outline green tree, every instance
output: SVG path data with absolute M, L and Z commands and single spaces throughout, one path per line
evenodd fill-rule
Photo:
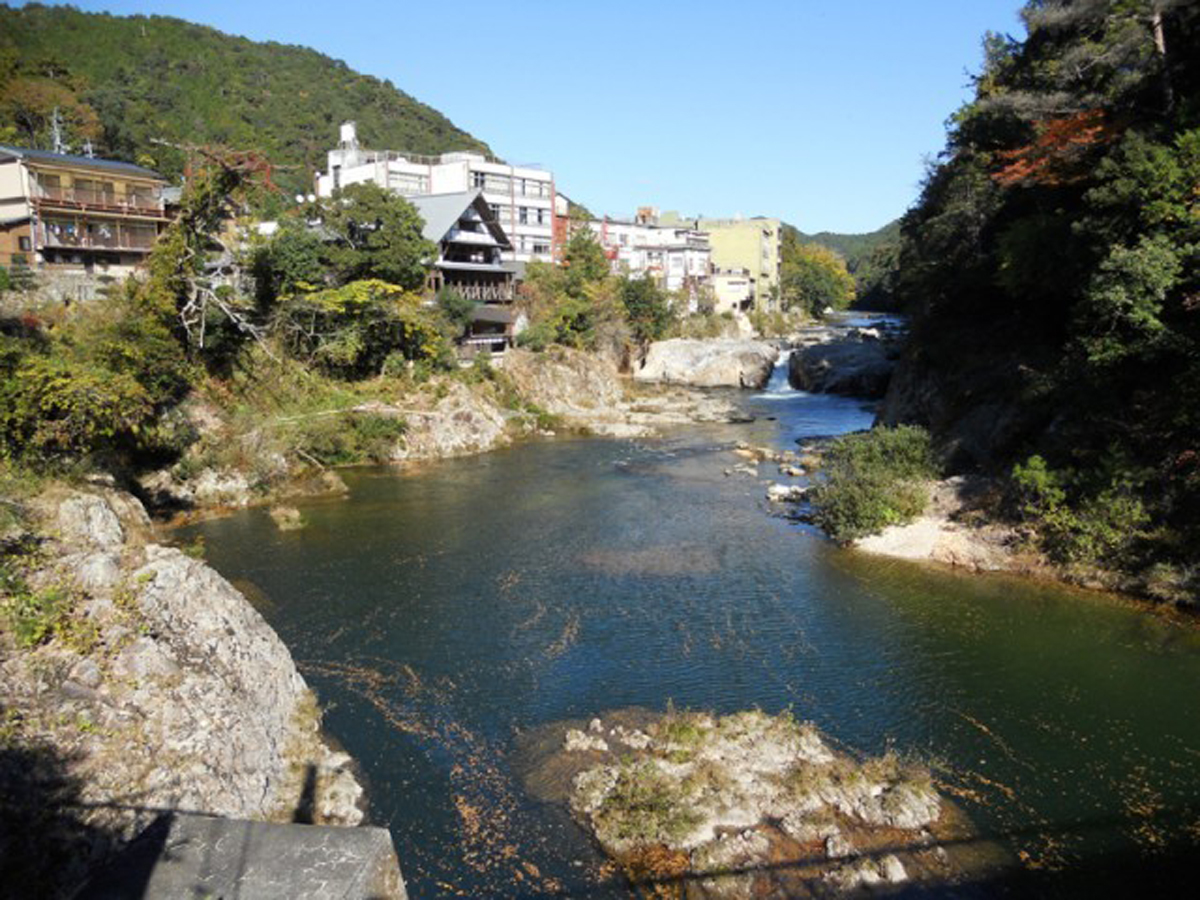
M 780 281 L 784 309 L 799 309 L 812 316 L 821 316 L 827 308 L 842 309 L 848 307 L 855 297 L 855 283 L 841 256 L 829 249 L 815 244 L 800 244 L 794 236 L 785 239 L 782 249 Z
M 662 339 L 672 319 L 668 295 L 648 275 L 638 279 L 622 278 L 620 284 L 620 295 L 627 319 L 636 339 L 642 342 L 647 342 Z

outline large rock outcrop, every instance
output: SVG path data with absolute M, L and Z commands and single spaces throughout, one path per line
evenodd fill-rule
M 21 762 L 20 753 L 37 759 L 44 772 L 25 774 L 37 784 L 70 785 L 70 796 L 43 797 L 31 789 L 30 804 L 69 804 L 53 834 L 28 834 L 36 859 L 52 860 L 47 847 L 57 847 L 64 861 L 36 875 L 58 879 L 62 887 L 79 878 L 90 862 L 131 838 L 163 810 L 182 810 L 239 819 L 291 818 L 305 793 L 306 816 L 331 824 L 358 824 L 362 791 L 350 768 L 350 757 L 327 748 L 319 734 L 320 710 L 285 645 L 243 595 L 203 561 L 153 542 L 148 517 L 136 499 L 98 485 L 87 490 L 54 489 L 37 501 L 27 545 L 40 544 L 39 552 L 19 561 L 21 585 L 10 593 L 28 597 L 26 615 L 36 609 L 48 628 L 31 640 L 17 628 L 0 630 L 0 708 L 9 724 L 2 767 Z M 0 771 L 5 784 L 12 772 Z
M 462 383 L 447 381 L 444 394 L 418 408 L 409 407 L 399 408 L 382 407 L 374 412 L 390 411 L 404 418 L 406 425 L 405 437 L 396 445 L 391 457 L 395 461 L 436 459 L 468 455 L 487 451 L 510 441 L 505 414 L 479 392 Z
M 702 340 L 672 339 L 651 344 L 642 366 L 634 372 L 634 378 L 639 381 L 681 384 L 697 387 L 723 387 L 760 388 L 766 384 L 778 355 L 777 349 L 770 343 L 748 340 Z
M 655 435 L 661 427 L 695 422 L 731 421 L 738 417 L 737 410 L 722 398 L 713 397 L 698 391 L 652 387 L 627 395 L 626 386 L 612 361 L 600 356 L 568 348 L 556 347 L 542 353 L 513 349 L 504 359 L 504 371 L 522 398 L 560 419 L 568 427 L 613 437 L 634 437 Z
M 872 329 L 850 329 L 827 340 L 798 348 L 791 354 L 789 362 L 789 380 L 793 387 L 815 393 L 828 393 L 876 399 L 883 397 L 895 366 L 895 348 L 892 342 L 881 338 L 878 332 Z

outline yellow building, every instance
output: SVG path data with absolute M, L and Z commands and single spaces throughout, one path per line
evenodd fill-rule
M 708 234 L 712 252 L 712 263 L 717 272 L 744 273 L 753 280 L 753 309 L 766 311 L 779 309 L 779 295 L 782 225 L 780 220 L 767 217 L 715 219 L 695 219 L 681 220 L 677 213 L 666 212 L 659 219 L 659 224 L 673 224 L 684 220 L 697 229 Z

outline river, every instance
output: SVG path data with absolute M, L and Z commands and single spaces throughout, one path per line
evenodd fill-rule
M 797 439 L 867 427 L 873 412 L 857 401 L 790 391 L 777 377 L 767 391 L 739 399 L 757 419 L 751 424 L 686 427 L 658 440 L 554 439 L 402 472 L 375 469 L 347 471 L 348 498 L 307 501 L 303 531 L 280 532 L 264 510 L 252 510 L 187 528 L 205 538 L 209 562 L 247 591 L 287 644 L 327 709 L 326 728 L 360 762 L 371 798 L 370 818 L 393 832 L 411 896 L 622 896 L 621 887 L 604 878 L 602 860 L 560 807 L 537 801 L 526 787 L 513 749 L 532 728 L 624 707 L 793 710 L 849 750 L 874 754 L 891 747 L 927 760 L 985 837 L 1001 842 L 1028 873 L 1065 872 L 1036 886 L 1063 895 L 1086 891 L 1074 875 L 1093 873 L 1106 888 L 1166 871 L 1200 840 L 1200 724 L 1194 690 L 1200 682 L 1200 635 L 1119 599 L 1006 577 L 962 575 L 840 550 L 805 526 L 773 514 L 759 480 L 724 472 L 739 460 L 730 451 L 737 440 L 795 449 Z M 1005 889 L 1001 881 L 976 887 L 985 896 Z

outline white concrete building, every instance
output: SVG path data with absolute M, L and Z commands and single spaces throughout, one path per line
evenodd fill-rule
M 651 276 L 664 289 L 672 292 L 683 291 L 688 292 L 690 311 L 694 312 L 699 292 L 710 284 L 711 264 L 711 247 L 706 233 L 684 226 L 660 226 L 648 223 L 646 215 L 641 212 L 633 222 L 608 218 L 588 222 L 612 264 L 614 272 L 627 274 L 633 277 Z
M 531 166 L 515 166 L 493 160 L 474 152 L 451 152 L 432 157 L 394 151 L 367 150 L 360 147 L 354 122 L 346 122 L 341 127 L 339 147 L 328 152 L 328 170 L 316 175 L 316 193 L 322 197 L 329 197 L 338 189 L 357 183 L 371 182 L 406 196 L 458 193 L 480 189 L 495 220 L 508 236 L 513 248 L 504 251 L 506 260 L 524 262 L 532 260 L 553 261 L 555 253 L 554 209 L 555 191 L 553 173 Z

